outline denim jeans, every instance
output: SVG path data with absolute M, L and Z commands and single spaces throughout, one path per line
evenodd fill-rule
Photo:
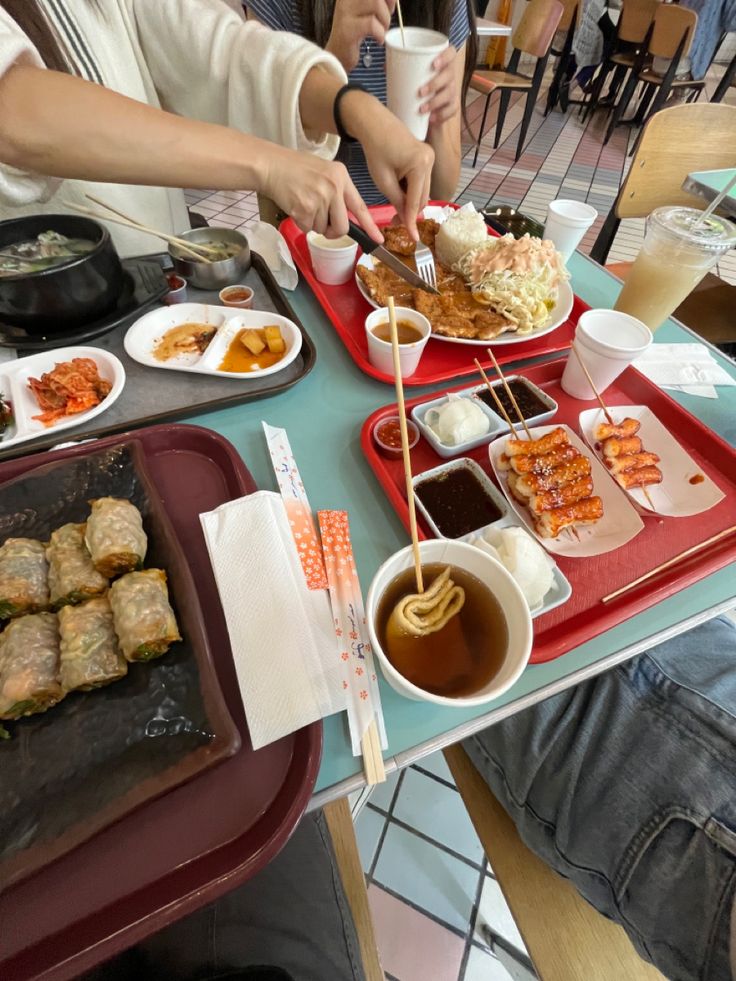
M 582 895 L 600 911 L 623 926 L 639 953 L 674 981 L 730 981 L 736 953 L 732 919 L 736 889 L 736 626 L 726 618 L 718 618 L 640 655 L 629 662 L 512 717 L 465 741 L 465 748 L 529 846 L 557 872 L 570 879 Z

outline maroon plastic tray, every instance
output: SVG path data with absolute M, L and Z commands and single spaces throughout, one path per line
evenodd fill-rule
M 289 217 L 279 227 L 288 244 L 297 267 L 305 278 L 353 359 L 363 372 L 380 381 L 393 385 L 393 378 L 377 370 L 368 360 L 364 321 L 372 309 L 360 292 L 353 278 L 343 285 L 331 286 L 320 283 L 314 275 L 305 235 Z M 461 345 L 430 339 L 415 373 L 404 381 L 404 386 L 417 386 L 437 383 L 462 377 L 475 373 L 474 359 L 478 358 L 484 368 L 493 368 L 485 350 L 487 344 Z M 536 339 L 509 345 L 496 345 L 494 352 L 498 362 L 503 364 L 566 350 L 570 347 L 579 315 L 590 307 L 575 296 L 572 311 L 567 321 L 555 330 Z M 379 205 L 369 208 L 379 226 L 389 224 L 396 212 L 392 205 Z M 446 205 L 445 201 L 431 204 Z M 488 234 L 497 234 L 490 229 Z
M 572 586 L 572 596 L 565 604 L 534 620 L 534 643 L 530 663 L 541 663 L 555 658 L 716 571 L 736 559 L 736 534 L 731 535 L 606 605 L 600 599 L 689 548 L 732 526 L 736 509 L 736 450 L 636 370 L 629 367 L 605 392 L 607 406 L 646 404 L 701 468 L 725 493 L 723 501 L 707 511 L 688 518 L 669 518 L 643 511 L 644 528 L 635 538 L 617 550 L 592 557 L 553 556 Z M 363 425 L 361 439 L 364 454 L 407 530 L 409 523 L 402 461 L 383 457 L 372 438 L 372 427 L 383 418 L 397 414 L 395 403 L 375 411 Z M 520 371 L 559 403 L 559 411 L 551 422 L 565 423 L 579 433 L 579 414 L 593 404 L 573 399 L 558 385 L 567 359 L 560 359 Z M 419 474 L 445 462 L 422 436 L 411 454 L 413 474 Z M 475 459 L 495 482 L 486 445 L 462 455 Z M 418 513 L 420 538 L 435 537 Z M 407 410 L 433 397 L 425 395 L 406 402 Z
M 44 464 L 135 439 L 141 442 L 151 480 L 158 490 L 188 560 L 204 613 L 216 670 L 229 711 L 242 736 L 242 749 L 223 763 L 129 815 L 29 879 L 8 889 L 0 897 L 0 977 L 5 981 L 70 979 L 244 882 L 266 865 L 285 844 L 308 804 L 318 771 L 322 744 L 322 723 L 313 724 L 255 753 L 251 747 L 226 627 L 199 520 L 199 513 L 256 490 L 254 480 L 231 444 L 212 431 L 196 426 L 164 425 L 99 440 L 88 444 L 0 464 L 0 482 Z

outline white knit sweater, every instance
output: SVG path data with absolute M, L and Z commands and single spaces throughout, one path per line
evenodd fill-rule
M 299 118 L 298 96 L 307 72 L 319 64 L 340 78 L 346 77 L 337 60 L 303 39 L 244 21 L 221 0 L 102 0 L 96 5 L 86 0 L 40 0 L 53 27 L 73 47 L 81 75 L 134 99 L 195 119 L 227 125 L 290 148 L 308 150 L 330 159 L 337 150 L 338 138 L 329 136 L 316 143 L 306 137 Z M 64 212 L 61 197 L 82 202 L 86 190 L 149 226 L 176 233 L 189 227 L 182 190 L 57 180 L 0 165 L 0 219 L 31 213 Z M 16 62 L 42 66 L 37 50 L 11 17 L 0 8 L 0 75 Z M 109 228 L 121 256 L 161 251 L 160 240 L 111 224 Z

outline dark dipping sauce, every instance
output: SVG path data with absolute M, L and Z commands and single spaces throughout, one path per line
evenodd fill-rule
M 501 671 L 508 648 L 508 628 L 506 618 L 499 602 L 489 588 L 473 575 L 455 566 L 451 566 L 451 579 L 465 590 L 465 602 L 459 613 L 440 631 L 423 637 L 417 637 L 389 630 L 389 620 L 396 603 L 406 595 L 417 592 L 413 568 L 404 570 L 388 586 L 379 603 L 376 618 L 377 633 L 383 650 L 391 663 L 401 675 L 414 685 L 433 694 L 446 697 L 461 697 L 471 695 L 483 689 Z M 446 567 L 446 563 L 422 564 L 425 590 Z
M 537 396 L 523 380 L 516 379 L 509 382 L 509 387 L 525 420 L 539 415 L 549 411 L 550 407 Z M 516 411 L 502 383 L 492 386 L 495 393 L 509 416 L 514 422 L 518 417 Z M 486 388 L 476 391 L 476 397 L 498 414 L 498 407 L 492 395 Z
M 430 515 L 442 535 L 448 538 L 459 538 L 502 518 L 502 512 L 476 476 L 468 467 L 456 467 L 417 483 L 414 488 L 415 493 Z

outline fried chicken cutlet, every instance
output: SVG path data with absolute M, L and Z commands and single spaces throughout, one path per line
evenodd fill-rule
M 384 226 L 382 230 L 385 241 L 385 247 L 396 255 L 405 256 L 413 256 L 417 244 L 411 239 L 407 228 L 402 224 Z M 438 222 L 430 219 L 420 219 L 417 224 L 421 242 L 434 251 L 435 239 L 440 226 Z

